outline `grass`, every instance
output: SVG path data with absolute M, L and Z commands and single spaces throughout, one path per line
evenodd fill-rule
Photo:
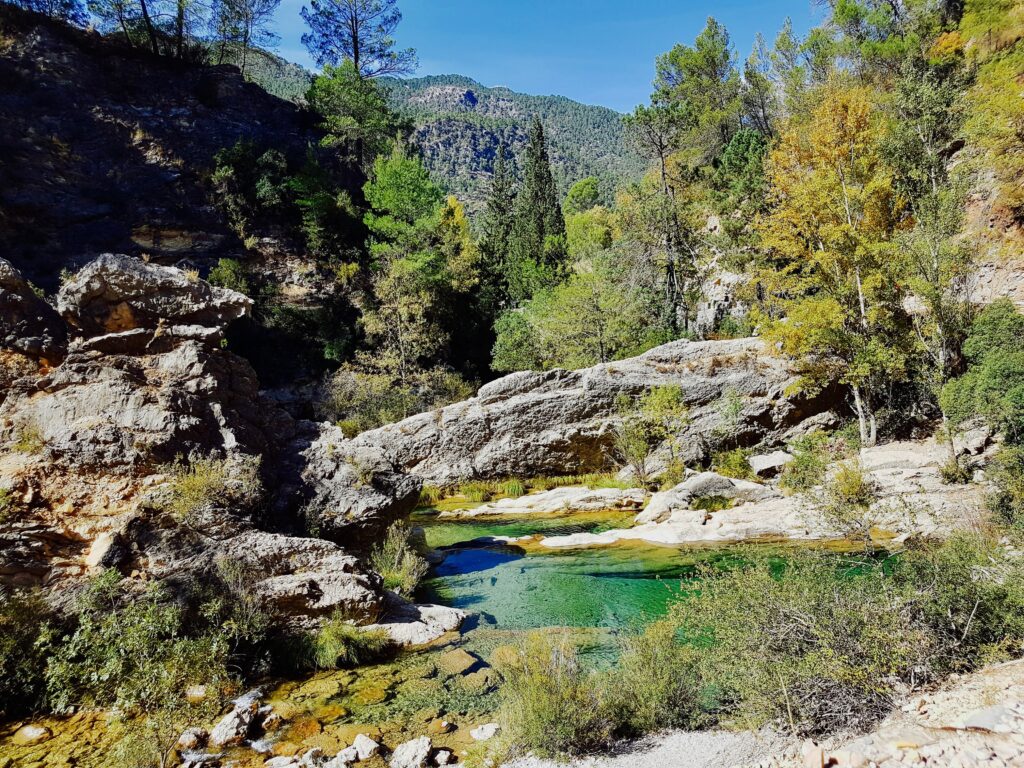
M 192 521 L 204 508 L 215 505 L 251 504 L 262 494 L 262 488 L 259 473 L 260 460 L 256 457 L 244 457 L 236 462 L 209 457 L 192 459 L 187 465 L 180 460 L 165 469 L 170 478 L 167 487 L 167 498 L 161 507 L 182 522 Z
M 426 575 L 429 569 L 428 563 L 416 553 L 410 542 L 410 528 L 402 522 L 397 522 L 389 528 L 384 539 L 375 546 L 371 554 L 370 561 L 372 566 L 383 578 L 385 588 L 390 589 L 407 598 L 411 598 L 417 586 Z
M 738 448 L 729 451 L 725 451 L 715 454 L 712 458 L 712 467 L 714 471 L 723 476 L 735 479 L 752 480 L 756 477 L 748 461 L 749 452 L 744 449 Z
M 45 441 L 40 430 L 35 425 L 25 424 L 18 427 L 15 434 L 15 440 L 11 447 L 15 452 L 32 455 L 36 455 L 42 452 L 46 445 Z
M 312 646 L 312 654 L 315 667 L 319 669 L 329 669 L 350 668 L 376 660 L 385 655 L 392 647 L 391 641 L 385 630 L 362 630 L 344 621 L 339 615 L 335 615 L 316 633 Z

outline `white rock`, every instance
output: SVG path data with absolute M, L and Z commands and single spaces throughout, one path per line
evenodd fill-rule
M 454 755 L 451 751 L 442 749 L 437 752 L 433 758 L 435 765 L 440 766 L 448 765 L 454 761 Z
M 244 740 L 259 708 L 259 703 L 262 693 L 258 690 L 253 690 L 235 700 L 233 710 L 220 720 L 210 733 L 209 743 L 213 746 L 224 746 L 237 744 Z
M 379 744 L 365 734 L 358 734 L 353 742 L 352 746 L 356 751 L 358 760 L 363 761 L 367 760 L 380 753 L 381 748 Z
M 471 730 L 470 734 L 473 739 L 477 741 L 485 741 L 490 739 L 500 732 L 500 726 L 496 723 L 488 723 Z
M 592 488 L 579 486 L 567 486 L 514 498 L 506 498 L 470 509 L 441 512 L 440 517 L 473 517 L 493 515 L 542 515 L 569 514 L 577 512 L 619 509 L 640 509 L 649 494 L 642 489 Z
M 393 593 L 388 593 L 386 613 L 380 623 L 366 626 L 365 630 L 383 629 L 389 636 L 393 642 L 401 646 L 410 646 L 426 644 L 459 627 L 466 616 L 465 612 L 455 608 L 433 605 L 419 605 L 410 603 Z
M 264 768 L 289 768 L 292 766 L 298 766 L 299 762 L 296 758 L 292 757 L 279 756 L 268 759 L 263 764 Z
M 748 462 L 755 475 L 762 477 L 772 477 L 780 473 L 785 465 L 793 461 L 795 457 L 791 454 L 784 451 L 775 451 L 767 454 L 755 455 L 749 457 Z
M 389 763 L 390 768 L 424 768 L 430 756 L 432 745 L 431 738 L 424 736 L 404 743 L 397 747 L 392 754 Z

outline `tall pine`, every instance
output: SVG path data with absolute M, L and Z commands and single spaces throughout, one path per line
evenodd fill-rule
M 517 197 L 506 265 L 506 273 L 510 299 L 515 305 L 526 301 L 540 288 L 555 284 L 563 274 L 567 255 L 564 218 L 560 205 L 546 145 L 543 126 L 539 118 L 534 116 L 524 167 L 523 184 Z
M 481 283 L 481 301 L 493 315 L 507 304 L 507 268 L 509 248 L 513 228 L 515 199 L 514 178 L 506 158 L 506 147 L 502 142 L 498 148 L 493 170 L 491 189 L 482 224 L 483 231 L 480 246 L 482 256 Z

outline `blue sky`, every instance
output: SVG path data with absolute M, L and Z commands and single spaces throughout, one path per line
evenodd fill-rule
M 691 44 L 710 14 L 727 26 L 740 59 L 746 58 L 758 30 L 771 42 L 787 16 L 801 33 L 821 20 L 821 12 L 808 0 L 715 0 L 709 3 L 690 0 L 513 0 L 399 0 L 404 19 L 395 34 L 399 47 L 416 47 L 421 65 L 417 74 L 463 74 L 489 86 L 503 85 L 524 93 L 564 95 L 585 103 L 603 105 L 626 112 L 649 97 L 655 57 L 679 42 Z M 278 13 L 279 53 L 286 58 L 309 66 L 311 62 L 300 40 L 304 27 L 299 12 L 306 0 L 283 0 Z

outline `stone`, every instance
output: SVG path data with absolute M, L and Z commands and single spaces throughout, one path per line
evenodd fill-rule
M 288 768 L 299 765 L 299 760 L 293 757 L 285 756 L 278 756 L 266 760 L 263 764 L 264 768 Z
M 455 730 L 456 726 L 452 723 L 446 720 L 439 718 L 435 718 L 430 721 L 427 726 L 428 733 L 431 735 L 443 735 L 451 732 Z
M 184 731 L 178 739 L 177 746 L 178 750 L 194 751 L 204 747 L 209 738 L 209 734 L 205 729 L 193 727 Z
M 262 694 L 258 689 L 245 694 L 234 701 L 232 710 L 221 719 L 209 733 L 209 743 L 213 746 L 229 746 L 241 743 L 247 736 L 259 707 L 259 702 Z
M 150 264 L 126 255 L 104 254 L 88 264 L 62 285 L 57 297 L 57 310 L 77 332 L 87 337 L 99 336 L 142 328 L 157 329 L 161 324 L 221 328 L 248 314 L 253 305 L 252 299 L 229 289 L 215 287 L 176 268 Z
M 803 768 L 822 768 L 825 764 L 825 753 L 822 747 L 810 741 L 804 743 L 801 751 Z
M 757 454 L 749 457 L 748 462 L 755 475 L 762 478 L 769 478 L 777 476 L 787 464 L 794 460 L 794 456 L 784 451 L 779 450 L 766 454 Z
M 779 443 L 784 433 L 841 402 L 837 392 L 825 391 L 813 396 L 793 393 L 798 376 L 781 357 L 771 354 L 758 338 L 710 341 L 674 341 L 636 357 L 577 371 L 518 372 L 484 385 L 472 399 L 363 433 L 353 440 L 355 444 L 379 449 L 397 468 L 440 486 L 467 480 L 573 474 L 611 469 L 615 429 L 621 417 L 616 403 L 621 395 L 636 396 L 658 385 L 680 385 L 691 420 L 678 441 L 684 462 L 702 461 L 716 446 L 709 437 L 722 427 L 721 397 L 731 391 L 743 399 L 743 408 L 729 436 L 736 446 Z
M 514 498 L 507 498 L 467 509 L 457 510 L 447 510 L 440 513 L 440 517 L 451 517 L 468 518 L 492 515 L 543 515 L 570 514 L 578 512 L 614 510 L 640 510 L 648 496 L 646 491 L 638 488 L 632 489 L 603 488 L 593 489 L 587 487 L 567 486 Z
M 367 735 L 360 733 L 355 738 L 352 745 L 355 748 L 358 761 L 366 761 L 379 754 L 381 750 L 380 744 L 379 744 Z
M 481 663 L 481 660 L 472 654 L 461 648 L 457 648 L 447 652 L 438 657 L 437 662 L 438 667 L 447 674 L 452 676 L 465 674 Z
M 692 475 L 671 489 L 654 494 L 643 511 L 635 518 L 638 523 L 664 522 L 674 511 L 690 509 L 694 500 L 716 497 L 728 500 L 736 504 L 749 503 L 781 498 L 781 494 L 777 491 L 761 484 L 743 480 L 725 477 L 713 472 L 701 472 Z
M 390 768 L 424 768 L 430 756 L 432 745 L 431 739 L 425 735 L 399 745 L 392 754 L 389 761 Z
M 488 723 L 479 726 L 471 730 L 470 733 L 471 737 L 476 741 L 484 741 L 489 740 L 495 736 L 500 732 L 500 726 L 496 723 Z
M 66 351 L 67 343 L 66 327 L 55 310 L 34 292 L 31 286 L 13 266 L 10 262 L 0 258 L 0 349 L 10 349 L 35 358 L 42 358 L 52 364 L 59 363 Z
M 393 592 L 387 593 L 385 612 L 379 623 L 367 626 L 368 630 L 382 629 L 387 632 L 393 642 L 401 646 L 414 646 L 426 644 L 438 639 L 448 632 L 458 629 L 466 615 L 464 611 L 444 606 L 411 604 Z
M 444 749 L 441 749 L 436 752 L 433 759 L 435 765 L 440 766 L 448 765 L 455 762 L 455 757 L 452 751 Z
M 11 738 L 11 742 L 18 746 L 33 746 L 49 740 L 53 735 L 49 728 L 34 724 L 28 724 L 19 728 Z

